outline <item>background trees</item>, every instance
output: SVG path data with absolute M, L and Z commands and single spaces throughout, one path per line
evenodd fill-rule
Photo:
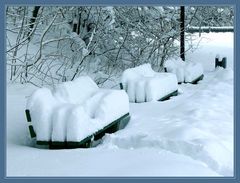
M 186 12 L 189 22 L 189 23 L 191 26 L 202 27 L 204 26 L 207 27 L 219 26 L 217 27 L 225 26 L 233 26 L 234 22 L 234 14 L 233 7 L 213 6 L 195 6 L 191 7 L 186 7 Z
M 156 70 L 161 71 L 165 60 L 173 56 L 179 55 L 179 7 L 117 7 L 95 7 L 82 6 L 76 7 L 66 6 L 68 7 L 38 6 L 32 7 L 28 6 L 6 7 L 6 51 L 8 79 L 12 81 L 24 83 L 29 82 L 39 86 L 42 85 L 53 85 L 56 83 L 73 79 L 79 75 L 88 74 L 92 76 L 99 85 L 118 76 L 124 69 L 145 63 L 149 61 Z M 185 26 L 233 26 L 233 9 L 230 7 L 186 7 L 185 10 L 186 19 Z

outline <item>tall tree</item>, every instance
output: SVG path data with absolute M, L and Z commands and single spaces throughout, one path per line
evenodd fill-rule
M 29 22 L 29 30 L 27 36 L 28 36 L 28 40 L 32 39 L 31 38 L 30 33 L 31 35 L 31 31 L 32 31 L 37 17 L 39 12 L 40 6 L 35 6 L 33 7 L 32 16 Z
M 180 8 L 180 57 L 181 57 L 184 62 L 185 60 L 185 8 L 186 7 L 182 6 Z

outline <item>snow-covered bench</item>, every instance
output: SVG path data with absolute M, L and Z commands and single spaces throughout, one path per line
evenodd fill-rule
M 167 73 L 160 73 L 153 71 L 150 64 L 144 64 L 137 67 L 128 69 L 123 72 L 121 81 L 120 86 L 120 88 L 125 90 L 127 93 L 129 97 L 129 101 L 132 102 L 142 102 L 157 101 L 161 101 L 169 98 L 172 96 L 176 96 L 178 92 L 177 78 L 176 78 L 175 74 Z
M 33 124 L 29 126 L 30 132 L 32 137 L 36 136 L 36 140 L 37 144 L 42 145 L 46 144 L 51 148 L 63 148 L 86 147 L 91 147 L 92 142 L 100 139 L 106 133 L 111 133 L 116 131 L 125 127 L 130 118 L 129 113 L 129 102 L 126 92 L 119 90 L 113 90 L 99 89 L 93 80 L 87 76 L 83 76 L 74 80 L 57 85 L 53 91 L 47 88 L 41 88 L 36 90 L 28 99 L 26 112 L 27 120 Z
M 186 62 L 182 61 L 179 57 L 179 59 L 175 59 L 169 60 L 166 61 L 164 67 L 165 67 L 165 71 L 169 73 L 173 73 L 176 74 L 179 85 L 181 83 L 188 83 L 197 84 L 198 81 L 202 80 L 204 76 L 203 73 L 203 68 L 201 64 L 199 63 Z

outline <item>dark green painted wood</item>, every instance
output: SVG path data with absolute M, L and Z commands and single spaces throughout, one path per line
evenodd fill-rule
M 120 83 L 120 89 L 123 90 L 123 85 L 124 84 Z
M 31 117 L 29 109 L 26 109 L 25 111 L 27 122 L 31 122 Z
M 32 125 L 29 125 L 29 130 L 31 138 L 35 138 L 36 136 L 36 134 L 34 130 Z
M 124 118 L 122 118 L 118 124 L 118 130 L 124 129 L 130 120 L 130 115 L 129 115 Z
M 37 141 L 36 144 L 39 145 L 48 145 L 52 142 L 48 141 Z
M 73 142 L 69 141 L 71 142 L 68 141 L 67 143 L 67 147 L 68 149 L 79 148 L 88 148 L 92 147 L 92 143 L 91 139 L 89 139 L 85 142 L 80 141 L 82 142 Z
M 167 100 L 171 97 L 173 96 L 177 96 L 178 94 L 178 90 L 175 91 L 159 99 L 158 101 L 162 101 Z
M 66 149 L 67 147 L 67 143 L 65 142 L 50 142 L 49 145 L 49 149 Z
M 191 82 L 184 82 L 187 83 L 196 84 L 205 77 L 204 76 L 203 74 Z

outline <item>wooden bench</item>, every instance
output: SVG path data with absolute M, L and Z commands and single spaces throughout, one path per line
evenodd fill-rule
M 137 67 L 128 69 L 123 72 L 121 81 L 120 85 L 120 89 L 125 90 L 127 93 L 129 97 L 130 102 L 141 103 L 139 102 L 160 101 L 166 100 L 173 96 L 176 96 L 178 93 L 178 88 L 176 75 L 171 73 L 161 73 L 153 71 L 150 64 L 144 64 Z
M 125 127 L 128 123 L 130 119 L 130 117 L 129 113 L 128 113 L 123 116 L 117 119 L 102 129 L 89 136 L 78 142 L 68 141 L 61 142 L 45 141 L 36 140 L 36 144 L 39 145 L 48 145 L 50 149 L 60 149 L 79 148 L 87 148 L 94 147 L 100 143 L 102 139 L 102 137 L 106 134 L 110 134 L 118 131 L 125 128 Z M 25 113 L 27 121 L 29 124 L 29 131 L 31 138 L 36 138 L 36 134 L 33 127 L 31 119 L 30 110 L 26 108 Z
M 119 90 L 115 90 L 99 89 L 95 83 L 88 77 L 84 76 L 76 81 L 63 83 L 56 87 L 55 91 L 45 88 L 38 89 L 32 94 L 28 100 L 27 107 L 25 111 L 26 118 L 29 125 L 30 136 L 35 139 L 37 145 L 46 145 L 51 149 L 74 148 L 86 148 L 95 146 L 101 142 L 101 138 L 107 133 L 113 133 L 124 128 L 128 123 L 130 119 L 129 108 L 129 103 L 127 94 L 123 91 Z M 117 98 L 121 99 L 118 101 L 112 101 Z M 85 125 L 82 129 L 80 125 Z M 85 113 L 77 113 L 80 111 Z M 74 135 L 70 135 L 72 131 Z M 85 128 L 89 131 L 84 131 Z

